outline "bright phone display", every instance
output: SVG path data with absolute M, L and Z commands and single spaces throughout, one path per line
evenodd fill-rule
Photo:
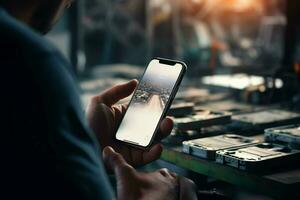
M 173 96 L 174 97 L 178 87 L 186 68 L 185 68 L 184 64 L 173 61 L 166 61 L 158 59 L 153 59 L 150 63 L 145 71 L 143 76 L 132 98 L 126 113 L 125 114 L 116 134 L 117 139 L 128 143 L 142 147 L 146 147 L 150 145 L 160 121 L 167 110 L 171 102 Z

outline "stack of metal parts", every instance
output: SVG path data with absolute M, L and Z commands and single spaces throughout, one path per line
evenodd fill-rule
M 294 124 L 296 125 L 291 125 L 278 127 L 274 128 L 266 129 L 265 132 L 265 136 L 266 140 L 270 142 L 274 142 L 286 144 L 294 148 L 300 149 L 300 124 Z
M 283 162 L 286 167 L 294 164 L 300 161 L 300 125 L 294 125 L 300 122 L 300 114 L 298 113 L 282 109 L 279 105 L 267 106 L 252 106 L 248 104 L 241 103 L 224 96 L 218 99 L 208 100 L 215 95 L 206 93 L 206 97 L 199 97 L 199 90 L 197 99 L 189 96 L 189 100 L 185 100 L 179 92 L 179 99 L 175 101 L 168 114 L 172 116 L 175 127 L 171 137 L 168 138 L 165 142 L 170 145 L 175 145 L 182 144 L 182 151 L 193 156 L 236 168 L 243 171 L 260 172 L 267 170 L 277 169 Z M 273 127 L 284 126 L 277 128 Z
M 195 104 L 191 102 L 185 103 L 178 103 L 173 105 L 167 115 L 171 116 L 174 122 L 174 128 L 170 138 L 169 136 L 164 142 L 174 144 L 180 144 L 184 140 L 200 137 L 203 135 L 205 136 L 205 128 L 210 128 L 210 134 L 213 134 L 213 128 L 215 133 L 219 133 L 223 131 L 222 125 L 231 123 L 231 118 L 232 114 L 228 112 L 224 111 L 214 111 L 207 109 L 194 109 L 196 108 Z
M 237 133 L 235 134 L 225 134 L 209 137 L 187 140 L 182 142 L 183 147 L 182 151 L 191 155 L 204 159 L 212 160 L 221 164 L 237 168 L 241 170 L 258 172 L 266 170 L 275 169 L 283 163 L 287 166 L 294 164 L 300 161 L 300 125 L 292 125 L 275 128 L 269 128 L 271 127 L 275 127 L 281 124 L 291 124 L 300 120 L 300 114 L 277 109 L 270 109 L 256 112 L 232 115 L 232 121 L 227 127 L 227 133 Z M 265 128 L 265 137 L 262 136 L 264 135 L 256 136 L 262 132 L 253 132 Z M 250 134 L 248 133 L 252 133 L 252 137 L 244 136 Z M 218 123 L 217 116 L 214 119 Z M 244 135 L 243 134 L 243 130 L 247 130 Z M 180 120 L 179 124 L 185 122 Z M 194 120 L 194 123 L 201 123 Z M 231 128 L 235 126 L 235 130 Z

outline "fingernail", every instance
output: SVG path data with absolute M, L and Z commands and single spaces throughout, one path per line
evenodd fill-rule
M 138 80 L 136 79 L 132 79 L 131 82 L 138 82 Z
M 115 152 L 113 148 L 109 146 L 106 146 L 103 150 L 103 156 L 106 156 L 110 153 L 114 153 Z

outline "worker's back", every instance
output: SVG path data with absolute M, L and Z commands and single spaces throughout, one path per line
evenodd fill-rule
M 5 10 L 0 7 L 0 56 L 2 113 L 1 134 L 2 151 L 1 166 L 1 179 L 3 183 L 2 191 L 10 195 L 9 199 L 16 197 L 35 199 L 60 198 L 66 197 L 70 199 L 111 199 L 112 192 L 106 174 L 102 165 L 95 136 L 90 132 L 86 126 L 76 84 L 68 63 L 64 60 L 60 54 L 39 35 L 10 16 Z

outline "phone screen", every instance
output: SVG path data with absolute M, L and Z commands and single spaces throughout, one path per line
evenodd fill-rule
M 116 138 L 119 140 L 131 143 L 140 146 L 145 147 L 149 145 L 163 115 L 169 103 L 170 96 L 175 92 L 177 84 L 177 80 L 181 77 L 184 66 L 180 63 L 177 63 L 173 65 L 163 64 L 156 59 L 151 61 L 138 85 L 123 119 L 116 134 Z

